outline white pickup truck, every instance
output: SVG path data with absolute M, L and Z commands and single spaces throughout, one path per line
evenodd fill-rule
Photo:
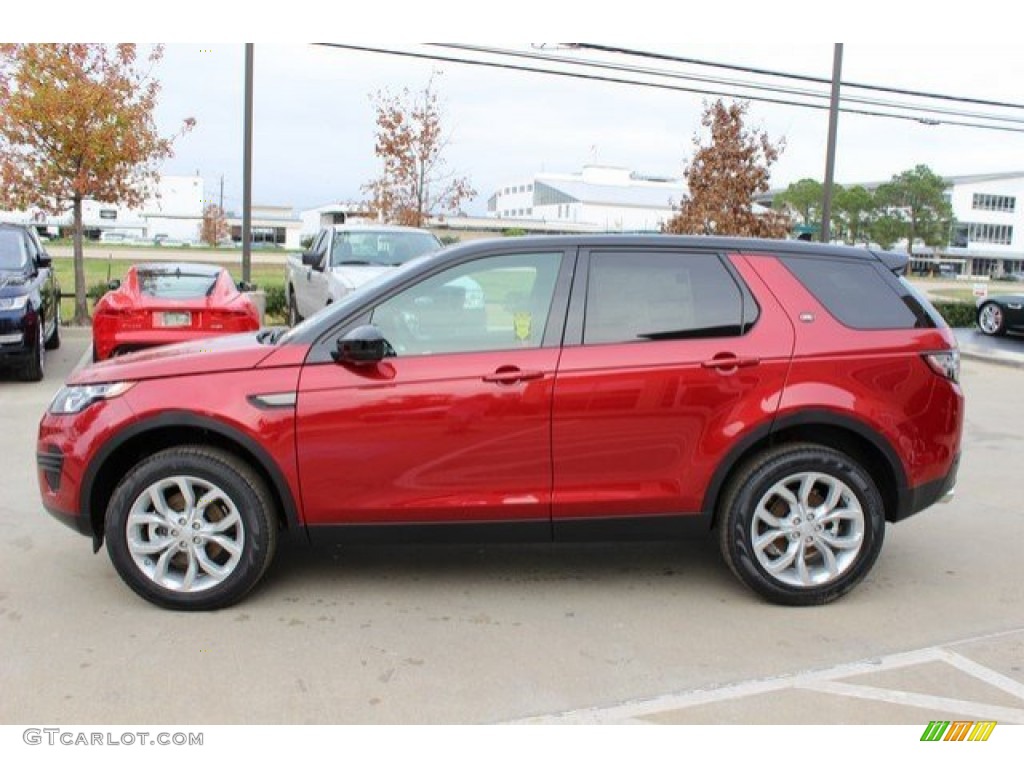
M 431 232 L 420 229 L 381 225 L 360 225 L 344 224 L 320 229 L 310 249 L 297 256 L 289 256 L 287 261 L 286 292 L 289 326 L 295 324 L 381 274 L 417 256 L 439 249 L 442 244 Z

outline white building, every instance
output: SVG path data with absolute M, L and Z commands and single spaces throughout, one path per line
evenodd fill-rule
M 357 220 L 364 221 L 373 219 L 373 215 L 366 203 L 352 202 L 354 203 L 333 203 L 320 206 L 300 213 L 302 237 L 315 236 L 322 228 Z
M 295 214 L 291 206 L 274 206 L 253 204 L 251 210 L 251 239 L 253 244 L 262 247 L 279 247 L 291 250 L 300 250 L 302 222 Z M 236 244 L 242 243 L 242 215 L 228 211 L 227 216 L 231 240 Z
M 924 247 L 919 243 L 914 245 L 915 258 L 911 268 L 922 270 L 934 269 L 937 263 L 951 264 L 957 273 L 966 275 L 998 277 L 1015 272 L 1024 272 L 1024 172 L 999 173 L 943 177 L 946 187 L 946 196 L 952 207 L 953 223 L 947 244 L 936 248 Z M 759 202 L 770 206 L 773 198 L 785 190 L 777 189 L 757 198 Z M 886 181 L 855 184 L 873 192 Z M 907 246 L 905 241 L 893 247 L 905 251 Z
M 86 237 L 92 239 L 139 241 L 169 240 L 195 244 L 199 244 L 204 208 L 213 201 L 205 197 L 203 179 L 198 176 L 162 176 L 140 207 L 136 208 L 88 200 L 82 201 L 83 227 Z M 289 206 L 254 206 L 252 225 L 254 243 L 272 244 L 291 249 L 300 248 L 301 222 Z M 48 233 L 69 235 L 73 224 L 73 214 L 70 210 L 58 215 L 35 211 L 0 212 L 0 220 L 31 223 Z M 237 243 L 241 241 L 241 216 L 228 216 L 232 239 Z
M 945 178 L 949 185 L 948 194 L 953 209 L 954 225 L 949 248 L 942 250 L 950 256 L 965 259 L 967 274 L 998 277 L 1013 272 L 1024 272 L 1024 172 L 1009 173 L 951 177 Z
M 200 176 L 164 176 L 148 195 L 140 208 L 130 208 L 126 206 L 87 199 L 82 204 L 83 227 L 88 238 L 98 238 L 105 233 L 137 240 L 152 240 L 161 235 L 168 239 L 190 242 L 198 240 L 204 205 L 204 184 Z M 73 212 L 69 210 L 57 215 L 49 214 L 39 211 L 17 211 L 0 213 L 2 219 L 35 224 L 43 230 L 57 235 L 62 229 L 66 235 L 73 226 Z
M 497 190 L 488 201 L 488 216 L 509 221 L 509 227 L 521 224 L 528 230 L 530 222 L 575 225 L 610 232 L 656 232 L 674 214 L 673 205 L 677 206 L 685 191 L 683 180 L 642 176 L 624 168 L 592 165 L 577 173 L 538 173 L 528 178 L 520 179 Z

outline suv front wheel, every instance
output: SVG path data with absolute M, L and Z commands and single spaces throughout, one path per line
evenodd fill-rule
M 882 547 L 885 520 L 883 500 L 872 478 L 858 463 L 839 451 L 813 444 L 790 444 L 763 453 L 737 473 L 726 490 L 720 510 L 719 530 L 722 555 L 733 572 L 748 586 L 774 603 L 789 605 L 811 605 L 829 603 L 852 589 L 872 567 Z
M 108 554 L 121 577 L 137 594 L 162 607 L 191 610 L 223 608 L 238 601 L 259 581 L 274 555 L 277 531 L 273 503 L 262 479 L 246 464 L 228 452 L 202 446 L 184 446 L 166 449 L 140 462 L 128 472 L 111 497 L 104 525 Z

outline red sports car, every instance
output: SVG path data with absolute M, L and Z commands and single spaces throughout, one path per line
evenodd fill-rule
M 93 360 L 97 361 L 128 352 L 160 345 L 226 334 L 259 330 L 259 313 L 254 303 L 236 286 L 227 270 L 213 265 L 190 263 L 151 263 L 132 266 L 121 283 L 112 283 L 112 289 L 96 305 L 93 322 Z

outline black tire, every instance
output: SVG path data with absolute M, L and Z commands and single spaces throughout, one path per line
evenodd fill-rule
M 993 336 L 1003 336 L 1006 332 L 1006 321 L 1004 308 L 995 302 L 989 301 L 981 305 L 977 311 L 977 324 L 981 332 L 986 335 Z
M 878 557 L 884 539 L 885 513 L 883 501 L 873 478 L 855 461 L 840 451 L 814 444 L 790 444 L 766 451 L 743 466 L 730 480 L 719 508 L 719 539 L 723 557 L 735 575 L 756 592 L 773 603 L 797 606 L 826 604 L 852 589 L 869 571 Z M 807 503 L 799 503 L 801 494 Z
M 36 341 L 27 357 L 24 365 L 19 372 L 19 376 L 22 381 L 37 382 L 43 379 L 45 372 L 45 342 L 43 337 L 44 333 L 42 318 L 40 317 L 39 327 Z
M 61 342 L 60 332 L 61 324 L 59 302 L 56 306 L 54 328 L 48 339 L 46 340 L 45 347 L 46 350 L 55 350 L 60 348 Z
M 183 610 L 207 610 L 223 608 L 238 602 L 259 582 L 274 556 L 277 537 L 277 522 L 274 504 L 263 480 L 246 463 L 226 451 L 202 446 L 181 446 L 159 452 L 132 467 L 115 490 L 108 505 L 105 522 L 106 547 L 111 560 L 122 579 L 140 596 L 161 607 Z M 207 505 L 188 504 L 187 493 L 196 501 L 208 497 Z M 162 499 L 162 512 L 155 499 Z
M 293 327 L 299 323 L 302 322 L 303 318 L 299 313 L 297 309 L 295 295 L 293 289 L 289 288 L 288 303 L 288 326 Z

